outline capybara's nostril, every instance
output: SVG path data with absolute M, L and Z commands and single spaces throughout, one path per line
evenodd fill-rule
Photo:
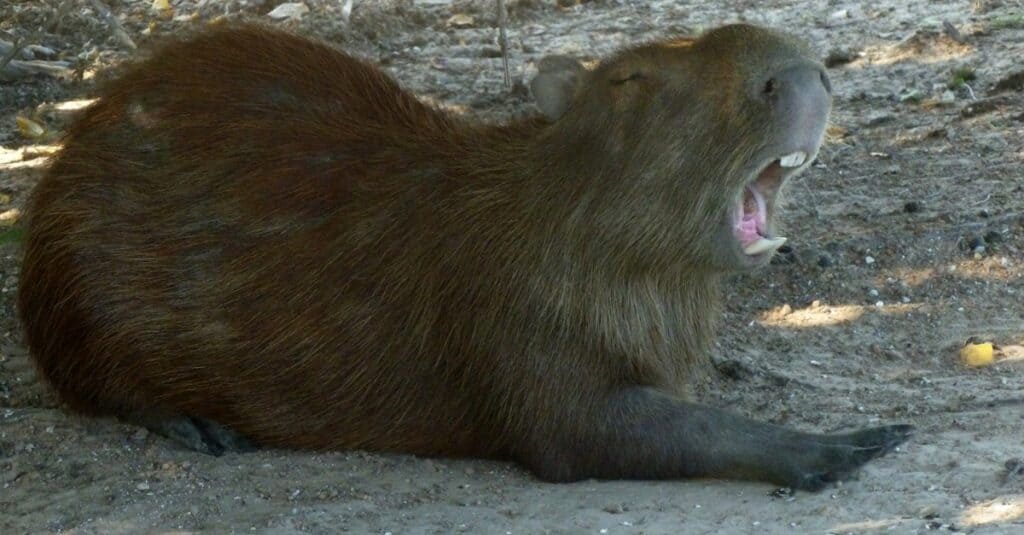
M 778 84 L 774 78 L 770 78 L 766 83 L 763 90 L 763 94 L 766 96 L 771 96 L 776 92 Z
M 820 74 L 820 78 L 821 82 L 825 89 L 828 94 L 832 94 L 832 88 L 829 77 L 825 71 L 821 69 Z

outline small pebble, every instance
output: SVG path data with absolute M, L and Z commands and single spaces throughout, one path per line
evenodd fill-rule
M 874 263 L 875 263 L 875 258 L 871 256 L 866 256 L 864 260 L 865 264 L 870 265 Z
M 834 68 L 851 62 L 856 59 L 856 55 L 853 51 L 846 49 L 833 49 L 827 55 L 824 62 L 827 68 Z
M 1007 471 L 1004 478 L 1007 483 L 1013 480 L 1016 480 L 1024 478 L 1024 459 L 1017 458 L 1013 458 L 1006 461 L 1004 465 Z
M 891 361 L 905 361 L 906 357 L 900 352 L 890 348 L 881 350 L 881 354 L 886 358 Z
M 771 259 L 771 263 L 774 265 L 782 265 L 793 264 L 797 262 L 797 258 L 793 248 L 789 245 L 783 245 L 777 249 L 776 254 Z
M 621 514 L 625 511 L 621 504 L 611 504 L 604 507 L 604 511 L 610 514 Z
M 895 115 L 887 112 L 877 112 L 872 114 L 869 114 L 865 122 L 864 121 L 865 126 L 872 127 L 884 124 L 892 121 L 895 119 Z
M 147 482 L 144 482 L 137 484 L 136 488 L 139 490 L 144 491 L 150 490 L 150 486 Z
M 898 100 L 902 103 L 916 103 L 921 101 L 923 97 L 922 92 L 916 89 L 906 89 L 899 94 Z

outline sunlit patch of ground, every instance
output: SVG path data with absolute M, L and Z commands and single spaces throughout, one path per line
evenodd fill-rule
M 878 306 L 846 305 L 827 305 L 816 301 L 806 308 L 794 309 L 788 305 L 783 305 L 769 310 L 761 314 L 758 323 L 764 326 L 794 328 L 805 328 L 836 325 L 850 322 L 858 319 L 866 313 L 879 313 L 887 315 L 899 315 L 920 309 L 922 305 L 918 304 L 894 304 Z
M 967 507 L 965 511 L 960 515 L 960 524 L 968 526 L 981 526 L 989 524 L 1002 524 L 1014 522 L 1024 519 L 1024 493 L 999 497 Z

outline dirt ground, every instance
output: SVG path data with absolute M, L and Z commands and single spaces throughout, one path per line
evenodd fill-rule
M 790 494 L 764 484 L 714 481 L 540 483 L 515 465 L 354 452 L 329 454 L 271 451 L 213 458 L 183 450 L 167 440 L 116 421 L 83 419 L 63 413 L 32 370 L 13 309 L 19 258 L 18 208 L 41 173 L 76 100 L 90 97 L 95 81 L 136 55 L 85 2 L 71 2 L 58 14 L 59 0 L 12 0 L 0 3 L 0 29 L 55 52 L 35 49 L 36 59 L 70 62 L 71 77 L 17 77 L 0 85 L 0 533 L 272 532 L 433 533 L 914 533 L 937 530 L 983 533 L 1024 533 L 1024 159 L 1024 5 L 1011 1 L 836 0 L 598 1 L 509 0 L 512 89 L 504 86 L 492 0 L 356 0 L 347 21 L 343 0 L 307 0 L 302 19 L 273 21 L 268 15 L 277 0 L 170 0 L 171 10 L 156 11 L 151 0 L 121 0 L 108 3 L 140 50 L 160 38 L 199 28 L 218 17 L 259 19 L 322 38 L 382 64 L 407 86 L 452 111 L 496 119 L 533 109 L 524 85 L 534 61 L 551 52 L 595 58 L 628 43 L 743 20 L 794 31 L 827 56 L 836 97 L 830 136 L 815 165 L 791 185 L 785 220 L 791 247 L 765 270 L 731 279 L 716 358 L 724 371 L 700 389 L 706 401 L 764 419 L 810 430 L 831 431 L 906 421 L 918 427 L 916 436 L 897 452 L 867 466 L 857 479 L 816 494 Z M 1000 346 L 994 366 L 963 366 L 957 353 L 970 337 Z

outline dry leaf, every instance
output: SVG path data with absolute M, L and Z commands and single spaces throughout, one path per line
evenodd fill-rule
M 826 134 L 829 139 L 834 140 L 838 140 L 844 138 L 848 134 L 848 130 L 846 128 L 836 125 L 829 125 Z
M 450 27 L 468 27 L 473 25 L 475 21 L 474 17 L 470 15 L 460 13 L 452 16 L 447 20 L 446 25 Z
M 1003 360 L 1024 360 L 1024 346 L 1018 345 L 1009 345 L 1000 347 L 1000 351 Z
M 0 226 L 12 226 L 17 222 L 20 217 L 20 210 L 16 208 L 13 208 L 0 213 Z
M 304 3 L 298 2 L 290 2 L 278 5 L 275 9 L 268 13 L 269 17 L 276 20 L 291 19 L 295 20 L 301 18 L 305 13 L 309 12 L 309 8 Z
M 30 119 L 20 116 L 16 117 L 16 122 L 18 129 L 22 136 L 31 139 L 36 139 L 41 137 L 46 134 L 46 128 L 39 123 Z

